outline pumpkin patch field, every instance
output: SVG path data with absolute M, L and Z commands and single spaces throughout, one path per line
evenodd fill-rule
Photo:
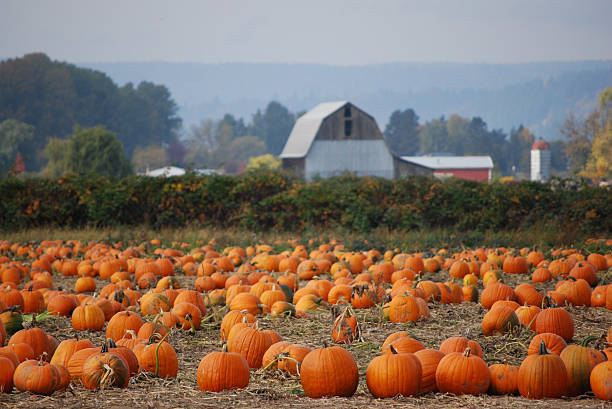
M 181 407 L 308 407 L 341 408 L 368 407 L 597 408 L 607 406 L 612 398 L 612 270 L 612 239 L 604 237 L 561 248 L 453 246 L 423 250 L 352 243 L 338 239 L 290 239 L 217 244 L 216 240 L 170 241 L 155 239 L 129 240 L 0 240 L 0 407 Z

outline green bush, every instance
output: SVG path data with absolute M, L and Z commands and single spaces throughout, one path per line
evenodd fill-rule
M 421 177 L 392 180 L 369 177 L 342 176 L 308 183 L 281 172 L 249 172 L 240 176 L 198 176 L 191 174 L 179 177 L 155 178 L 136 176 L 119 179 L 71 174 L 55 179 L 36 178 L 26 179 L 11 177 L 0 179 L 0 229 L 10 230 L 44 226 L 75 227 L 92 226 L 147 225 L 155 228 L 191 226 L 236 227 L 260 231 L 274 230 L 299 232 L 311 228 L 340 228 L 366 233 L 377 228 L 401 231 L 439 227 L 463 231 L 513 230 L 536 226 L 553 226 L 568 232 L 604 233 L 612 231 L 612 190 L 569 180 L 554 180 L 546 184 L 531 182 L 487 184 L 456 179 L 444 181 Z

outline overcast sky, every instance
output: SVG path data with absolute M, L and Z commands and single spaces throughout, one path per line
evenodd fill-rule
M 505 63 L 612 59 L 612 0 L 425 0 L 419 1 L 403 0 L 310 0 L 306 1 L 268 0 L 165 1 L 161 0 L 0 0 L 0 58 L 10 58 L 33 52 L 44 52 L 54 59 L 72 62 L 163 61 L 178 62 L 255 62 L 316 63 L 348 65 L 405 61 L 431 62 L 435 61 Z

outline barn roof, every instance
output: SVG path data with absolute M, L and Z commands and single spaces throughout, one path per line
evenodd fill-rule
M 295 124 L 280 156 L 282 158 L 301 158 L 306 156 L 324 119 L 340 109 L 349 102 L 345 101 L 338 101 L 336 102 L 328 102 L 319 104 L 298 119 Z
M 494 166 L 490 156 L 402 156 L 401 159 L 408 162 L 427 168 L 435 170 L 442 169 L 492 169 Z

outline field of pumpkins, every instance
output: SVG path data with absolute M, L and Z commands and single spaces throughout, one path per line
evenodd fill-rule
M 382 407 L 603 407 L 612 394 L 612 286 L 612 239 L 591 239 L 581 247 L 540 251 L 535 248 L 432 249 L 416 253 L 396 248 L 354 251 L 337 240 L 310 240 L 301 244 L 298 240 L 240 247 L 218 246 L 215 242 L 163 243 L 156 239 L 140 243 L 59 241 L 28 243 L 0 242 L 0 407 Z

